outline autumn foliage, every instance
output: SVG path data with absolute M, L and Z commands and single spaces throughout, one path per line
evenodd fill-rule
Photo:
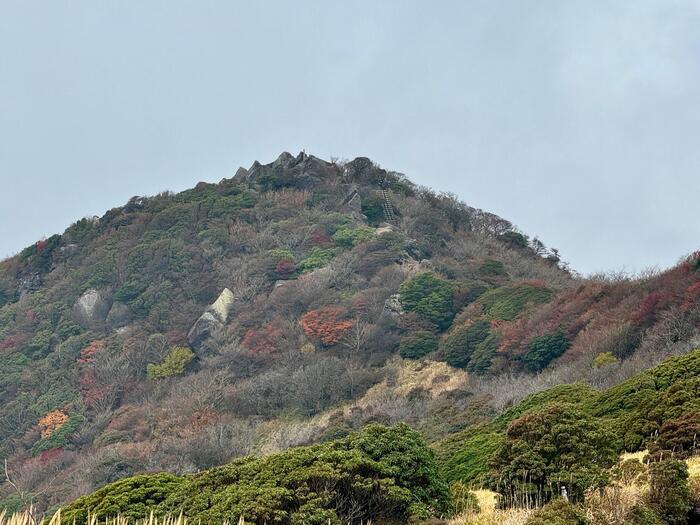
M 344 307 L 331 306 L 307 312 L 300 320 L 300 324 L 305 334 L 309 337 L 317 339 L 325 346 L 331 346 L 337 344 L 342 338 L 345 333 L 353 326 L 353 321 L 343 319 L 347 315 L 347 311 Z
M 69 419 L 68 415 L 59 410 L 55 410 L 48 413 L 39 420 L 38 425 L 42 438 L 48 438 L 57 430 L 63 426 Z

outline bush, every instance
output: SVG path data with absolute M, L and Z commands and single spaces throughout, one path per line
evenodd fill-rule
M 419 274 L 402 284 L 399 289 L 401 302 L 405 310 L 409 312 L 415 312 L 442 329 L 447 328 L 450 324 L 454 316 L 453 299 L 454 284 L 442 279 L 432 272 L 425 272 Z
M 672 525 L 683 525 L 687 523 L 688 515 L 691 509 L 688 482 L 688 469 L 685 462 L 674 460 L 664 460 L 650 464 L 649 470 L 649 506 L 659 515 L 663 522 Z
M 485 320 L 479 320 L 470 325 L 459 327 L 454 330 L 446 337 L 444 342 L 445 358 L 446 362 L 452 366 L 460 368 L 464 368 L 469 365 L 472 354 L 478 345 L 489 335 L 490 327 L 490 323 Z
M 619 363 L 619 359 L 611 352 L 602 352 L 597 355 L 594 359 L 592 364 L 594 368 L 598 369 L 617 364 Z
M 331 306 L 307 312 L 299 321 L 304 333 L 309 337 L 316 338 L 325 346 L 331 346 L 337 344 L 353 325 L 353 321 L 344 319 L 348 313 L 345 308 L 336 306 Z
M 682 458 L 690 456 L 697 450 L 700 439 L 700 411 L 693 410 L 685 413 L 680 417 L 665 421 L 662 425 L 657 438 L 655 442 L 649 447 L 650 453 L 656 453 L 662 451 L 671 451 L 678 457 Z
M 309 271 L 326 266 L 335 256 L 335 252 L 333 249 L 327 248 L 314 247 L 306 258 L 299 262 L 297 268 L 302 272 Z
M 108 485 L 86 496 L 81 497 L 62 509 L 61 516 L 61 523 L 68 525 L 84 525 L 88 523 L 88 513 L 98 519 L 102 519 L 119 515 L 130 520 L 142 519 L 148 517 L 155 507 L 163 501 L 180 486 L 184 483 L 184 478 L 165 473 L 141 475 L 123 479 Z
M 484 293 L 477 302 L 483 305 L 485 314 L 491 319 L 508 320 L 513 320 L 520 314 L 527 305 L 534 304 L 540 304 L 548 302 L 552 296 L 552 291 L 545 287 L 526 283 L 522 283 L 495 288 Z
M 411 334 L 402 338 L 400 342 L 400 355 L 405 358 L 418 359 L 436 350 L 438 346 L 438 341 L 434 334 L 428 331 L 419 331 Z
M 370 227 L 366 227 L 348 228 L 344 227 L 339 229 L 333 234 L 332 238 L 338 246 L 345 247 L 352 247 L 367 241 L 373 237 L 374 229 Z
M 582 501 L 586 488 L 599 485 L 606 480 L 605 470 L 611 467 L 617 460 L 617 454 L 612 437 L 599 422 L 571 405 L 555 404 L 540 411 L 528 413 L 513 421 L 507 429 L 505 441 L 495 456 L 491 465 L 494 470 L 491 476 L 491 483 L 495 490 L 500 490 L 510 504 L 520 504 L 540 498 L 546 500 L 558 494 L 564 485 L 573 501 Z
M 554 359 L 562 355 L 570 347 L 570 342 L 561 331 L 541 336 L 533 339 L 528 346 L 526 351 L 522 358 L 524 364 L 526 369 L 531 372 L 537 372 L 543 369 Z
M 65 448 L 70 438 L 78 431 L 80 427 L 86 420 L 81 414 L 72 414 L 67 421 L 49 435 L 36 442 L 31 449 L 32 455 L 37 455 L 47 450 L 57 448 Z
M 589 525 L 584 513 L 575 506 L 561 498 L 557 498 L 538 510 L 527 520 L 526 525 Z
M 183 347 L 173 347 L 168 354 L 163 362 L 159 365 L 153 364 L 147 364 L 147 374 L 149 379 L 165 378 L 183 374 L 187 366 L 194 358 L 194 354 L 189 348 Z

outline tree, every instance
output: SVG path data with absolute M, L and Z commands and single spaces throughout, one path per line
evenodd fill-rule
M 418 359 L 436 350 L 438 346 L 438 341 L 436 337 L 432 332 L 426 331 L 419 331 L 408 335 L 402 338 L 400 342 L 400 355 L 405 358 Z
M 528 346 L 526 351 L 522 358 L 524 364 L 526 369 L 531 372 L 537 372 L 543 369 L 554 359 L 562 355 L 570 347 L 570 342 L 564 335 L 562 331 L 558 331 L 553 333 L 540 336 L 533 339 Z
M 657 512 L 664 522 L 670 525 L 685 525 L 691 508 L 688 484 L 688 469 L 685 462 L 674 460 L 664 460 L 650 464 L 649 470 L 649 506 Z
M 340 342 L 343 337 L 353 326 L 354 322 L 343 318 L 347 315 L 347 310 L 342 307 L 331 306 L 307 312 L 300 320 L 300 324 L 304 332 L 308 337 L 312 337 L 318 339 L 325 346 L 331 346 Z
M 469 325 L 462 326 L 455 329 L 446 337 L 443 345 L 445 350 L 445 361 L 452 366 L 460 368 L 464 368 L 468 366 L 473 352 L 481 342 L 485 340 L 489 334 L 490 330 L 490 325 L 489 321 L 481 319 Z
M 189 348 L 183 347 L 173 347 L 165 359 L 161 364 L 148 364 L 147 368 L 147 372 L 149 379 L 155 379 L 175 376 L 183 374 L 187 365 L 193 360 L 194 354 Z
M 439 277 L 434 272 L 425 272 L 419 274 L 402 284 L 399 289 L 401 302 L 405 310 L 409 312 L 416 312 L 442 329 L 447 328 L 452 321 L 454 314 L 453 298 L 454 284 Z
M 493 470 L 490 476 L 492 486 L 503 493 L 507 501 L 512 504 L 526 504 L 549 499 L 559 493 L 564 485 L 573 501 L 582 500 L 586 488 L 603 483 L 606 478 L 605 469 L 610 468 L 617 459 L 613 436 L 596 420 L 571 405 L 555 404 L 539 411 L 528 413 L 513 421 L 507 429 L 505 441 L 494 457 L 491 464 Z

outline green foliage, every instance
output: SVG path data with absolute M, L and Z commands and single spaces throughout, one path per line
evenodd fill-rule
M 609 366 L 614 365 L 619 363 L 619 359 L 611 352 L 602 352 L 597 355 L 594 360 L 592 364 L 594 368 L 603 368 Z
M 314 247 L 308 255 L 301 261 L 297 264 L 297 268 L 302 272 L 309 271 L 326 266 L 335 256 L 335 250 L 331 248 L 326 248 Z
M 505 276 L 506 274 L 505 268 L 502 262 L 497 260 L 491 259 L 485 259 L 479 268 L 479 273 L 486 277 Z
M 455 481 L 450 484 L 450 491 L 453 504 L 453 510 L 455 514 L 460 514 L 469 511 L 476 512 L 480 512 L 479 501 L 466 483 L 459 481 Z
M 643 505 L 638 504 L 627 514 L 625 525 L 664 525 L 659 516 L 654 511 Z
M 374 236 L 374 228 L 363 226 L 361 227 L 351 228 L 345 227 L 338 229 L 332 236 L 332 238 L 337 245 L 341 247 L 351 247 L 368 241 Z
M 375 226 L 376 226 L 384 220 L 383 199 L 378 192 L 373 192 L 362 198 L 361 211 L 367 218 L 369 224 Z
M 187 366 L 194 358 L 194 354 L 189 348 L 183 347 L 173 347 L 168 354 L 163 362 L 159 365 L 153 364 L 147 364 L 147 370 L 148 378 L 151 379 L 165 378 L 183 374 Z
M 504 286 L 492 289 L 486 292 L 479 298 L 477 302 L 483 305 L 485 314 L 491 319 L 508 320 L 513 320 L 524 310 L 526 306 L 540 304 L 548 302 L 552 297 L 553 293 L 548 288 L 527 283 L 522 283 Z
M 293 253 L 289 249 L 283 248 L 276 248 L 268 251 L 268 255 L 275 263 L 282 260 L 295 261 L 295 257 Z
M 570 347 L 570 342 L 560 330 L 553 333 L 540 336 L 533 339 L 528 346 L 526 351 L 522 358 L 524 364 L 526 369 L 531 372 L 537 372 L 543 369 L 554 359 L 562 355 Z
M 61 523 L 69 525 L 83 525 L 87 524 L 88 513 L 100 519 L 119 515 L 131 520 L 141 519 L 149 516 L 152 510 L 178 488 L 185 483 L 185 479 L 171 474 L 164 473 L 141 475 L 123 479 L 108 485 L 88 495 L 77 499 L 61 510 Z
M 208 523 L 238 520 L 242 516 L 247 522 L 327 525 L 329 521 L 337 525 L 351 521 L 367 520 L 405 523 L 410 519 L 423 519 L 450 511 L 450 498 L 448 486 L 438 476 L 433 456 L 418 433 L 401 424 L 391 428 L 370 424 L 362 432 L 334 441 L 308 447 L 295 448 L 279 454 L 259 457 L 244 457 L 226 465 L 184 478 L 160 474 L 134 477 L 119 481 L 75 501 L 64 510 L 62 523 L 84 524 L 89 510 L 100 518 L 119 512 L 132 519 L 146 518 L 154 506 L 157 514 L 177 514 L 181 512 L 192 521 Z
M 445 361 L 452 366 L 460 368 L 464 368 L 469 365 L 472 354 L 480 343 L 481 343 L 488 337 L 490 330 L 490 323 L 486 320 L 479 320 L 470 325 L 459 327 L 452 331 L 445 339 L 443 345 L 445 352 Z
M 66 422 L 49 436 L 41 439 L 34 444 L 31 451 L 34 456 L 47 450 L 55 448 L 64 448 L 68 443 L 71 436 L 77 432 L 82 424 L 86 421 L 85 417 L 79 414 L 72 414 Z
M 606 479 L 605 470 L 614 464 L 618 456 L 612 436 L 598 421 L 571 405 L 555 404 L 540 411 L 528 413 L 511 423 L 506 432 L 506 439 L 492 461 L 491 486 L 503 493 L 506 500 L 512 503 L 521 503 L 539 498 L 548 499 L 559 493 L 561 487 L 565 485 L 573 500 L 582 500 L 584 492 L 588 487 L 602 484 Z
M 499 345 L 499 339 L 498 334 L 491 332 L 484 340 L 477 344 L 471 354 L 466 370 L 472 373 L 479 375 L 485 374 L 490 369 L 493 358 L 496 354 L 497 349 Z
M 504 439 L 504 435 L 489 425 L 483 425 L 468 429 L 456 435 L 449 437 L 447 441 L 439 444 L 436 451 L 438 455 L 441 472 L 447 481 L 463 481 L 469 483 L 480 483 L 488 472 L 490 460 L 501 447 Z
M 454 284 L 439 277 L 434 272 L 424 272 L 415 276 L 401 285 L 399 290 L 401 303 L 406 311 L 416 313 L 443 329 L 449 326 L 454 316 L 453 298 Z
M 588 525 L 588 521 L 584 513 L 575 506 L 561 498 L 556 498 L 538 510 L 527 520 L 526 525 Z
M 660 517 L 664 523 L 671 525 L 686 525 L 690 507 L 690 495 L 688 485 L 688 469 L 685 462 L 674 460 L 665 460 L 650 464 L 649 471 L 649 495 L 648 499 L 649 505 Z
M 400 342 L 400 355 L 405 358 L 418 359 L 436 350 L 438 346 L 438 341 L 436 337 L 433 333 L 426 331 L 418 331 L 410 334 L 402 338 Z

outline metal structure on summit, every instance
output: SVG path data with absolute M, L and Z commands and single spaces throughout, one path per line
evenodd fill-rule
M 392 224 L 396 221 L 392 203 L 389 196 L 389 192 L 386 177 L 383 177 L 379 184 L 380 188 L 380 192 L 382 196 L 382 203 L 384 218 L 385 222 Z

